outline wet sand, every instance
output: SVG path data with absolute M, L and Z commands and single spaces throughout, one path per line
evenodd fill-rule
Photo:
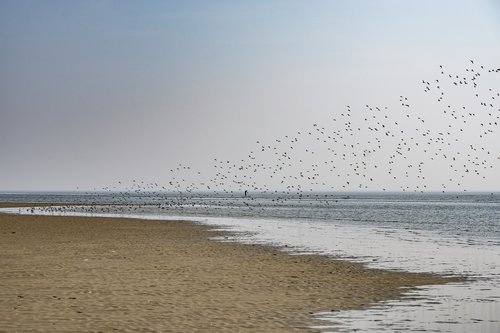
M 0 215 L 0 332 L 99 332 L 315 332 L 309 326 L 321 323 L 311 314 L 321 311 L 333 311 L 367 307 L 370 303 L 399 297 L 402 291 L 415 286 L 450 282 L 453 280 L 433 275 L 393 272 L 366 268 L 359 264 L 317 256 L 293 256 L 271 247 L 218 242 L 208 239 L 220 234 L 205 226 L 183 221 L 148 221 L 135 219 Z

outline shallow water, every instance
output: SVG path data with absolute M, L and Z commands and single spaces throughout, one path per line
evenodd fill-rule
M 455 195 L 451 194 L 406 195 L 394 194 L 318 194 L 313 198 L 306 199 L 265 196 L 247 198 L 198 196 L 176 201 L 167 195 L 163 198 L 143 196 L 129 198 L 128 206 L 67 208 L 57 211 L 40 208 L 33 210 L 35 214 L 61 214 L 120 215 L 147 218 L 181 218 L 217 226 L 221 229 L 239 231 L 229 240 L 285 246 L 292 251 L 318 253 L 337 256 L 364 263 L 371 267 L 468 276 L 469 282 L 419 288 L 400 300 L 375 304 L 368 309 L 316 314 L 326 320 L 323 329 L 349 332 L 357 330 L 368 332 L 408 332 L 415 331 L 438 332 L 500 332 L 500 194 Z M 15 212 L 31 213 L 31 209 L 10 209 Z M 52 195 L 50 201 L 66 201 L 63 194 L 58 200 Z M 78 197 L 72 197 L 76 203 L 83 200 Z M 110 198 L 98 197 L 108 203 Z M 38 194 L 37 200 L 45 199 Z

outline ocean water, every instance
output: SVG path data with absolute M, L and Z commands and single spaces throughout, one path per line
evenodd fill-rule
M 419 272 L 432 272 L 447 275 L 458 275 L 468 277 L 466 282 L 435 286 L 425 286 L 409 292 L 402 299 L 373 304 L 369 309 L 315 314 L 326 323 L 320 327 L 325 331 L 400 332 L 500 332 L 500 193 L 455 194 L 451 193 L 410 194 L 394 193 L 312 193 L 307 197 L 254 194 L 215 195 L 207 193 L 184 195 L 161 193 L 6 193 L 0 195 L 0 201 L 113 203 L 113 205 L 70 206 L 51 208 L 3 209 L 7 211 L 28 214 L 61 214 L 140 217 L 146 219 L 185 219 L 215 226 L 220 229 L 236 231 L 229 236 L 219 240 L 276 245 L 295 253 L 316 253 L 364 263 L 370 267 Z

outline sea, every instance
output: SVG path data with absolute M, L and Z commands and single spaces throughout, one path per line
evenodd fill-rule
M 402 298 L 372 304 L 366 309 L 318 313 L 314 315 L 324 323 L 316 327 L 326 332 L 471 332 L 500 333 L 500 193 L 335 193 L 319 192 L 303 195 L 281 195 L 270 193 L 217 193 L 105 192 L 88 193 L 74 192 L 28 193 L 0 193 L 0 202 L 55 202 L 74 203 L 48 208 L 2 208 L 0 212 L 31 214 L 137 217 L 144 219 L 180 219 L 210 225 L 217 229 L 231 231 L 228 235 L 215 240 L 272 245 L 296 255 L 313 253 L 362 263 L 369 267 L 380 268 L 397 271 L 428 272 L 451 276 L 461 276 L 467 278 L 463 282 L 432 286 L 422 286 L 405 293 Z

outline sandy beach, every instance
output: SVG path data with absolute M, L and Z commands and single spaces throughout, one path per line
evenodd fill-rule
M 220 234 L 206 226 L 182 221 L 148 221 L 133 219 L 0 215 L 0 332 L 228 332 L 315 332 L 309 327 L 320 323 L 312 314 L 321 311 L 334 311 L 365 307 L 374 302 L 396 298 L 405 290 L 414 286 L 445 283 L 453 280 L 433 275 L 393 272 L 366 268 L 359 264 L 317 256 L 296 256 L 287 254 L 275 248 L 213 241 L 209 238 Z M 4 207 L 12 204 L 0 204 Z

